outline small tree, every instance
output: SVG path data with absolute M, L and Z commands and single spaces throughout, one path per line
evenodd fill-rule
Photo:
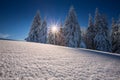
M 57 38 L 56 39 L 57 45 L 65 46 L 65 42 L 64 31 L 62 25 L 62 23 L 59 28 L 59 30 L 57 34 Z
M 50 44 L 54 44 L 54 34 L 53 34 L 51 29 L 49 29 L 48 34 L 47 42 Z

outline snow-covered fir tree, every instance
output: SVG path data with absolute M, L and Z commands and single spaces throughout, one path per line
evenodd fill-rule
M 39 42 L 39 30 L 41 26 L 41 21 L 40 12 L 38 10 L 33 20 L 33 22 L 29 33 L 27 38 L 25 39 L 26 41 L 35 42 Z
M 88 28 L 87 29 L 85 41 L 87 45 L 87 48 L 90 49 L 95 49 L 94 40 L 95 34 L 96 36 L 95 27 L 93 23 L 91 14 L 89 14 Z
M 95 49 L 98 50 L 105 51 L 109 51 L 110 53 L 111 50 L 111 46 L 110 41 L 109 38 L 110 40 L 108 33 L 109 29 L 108 28 L 108 24 L 106 20 L 107 20 L 106 17 L 100 15 L 100 12 L 99 14 L 98 9 L 96 9 L 95 16 L 95 23 L 96 35 L 94 39 Z
M 30 31 L 27 38 L 24 40 L 28 41 L 33 42 L 46 43 L 47 41 L 47 23 L 45 18 L 43 22 L 41 20 L 39 9 L 37 12 L 37 13 L 34 18 Z
M 46 19 L 45 17 L 44 21 L 43 21 L 41 26 L 39 30 L 39 42 L 42 43 L 46 43 L 47 41 L 47 24 Z
M 73 7 L 73 5 L 70 9 L 67 17 L 64 24 L 64 29 L 65 41 L 65 45 L 69 47 L 80 47 L 81 36 L 80 25 L 79 25 L 76 13 Z
M 116 53 L 120 53 L 120 18 L 118 22 L 115 21 L 113 17 L 112 22 L 112 32 L 111 36 L 112 40 L 112 52 Z

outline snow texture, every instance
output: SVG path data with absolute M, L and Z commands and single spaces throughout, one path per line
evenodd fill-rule
M 0 40 L 0 80 L 120 80 L 120 55 L 113 55 L 109 53 L 94 51 L 87 50 L 76 48 L 78 49 L 50 45 L 46 44 L 35 43 L 25 42 L 16 41 Z

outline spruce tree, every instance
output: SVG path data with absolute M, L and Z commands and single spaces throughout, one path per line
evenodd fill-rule
M 95 49 L 94 40 L 95 34 L 96 36 L 95 27 L 93 23 L 91 14 L 89 14 L 88 28 L 87 29 L 86 36 L 86 40 L 87 48 L 90 49 Z
M 113 17 L 112 22 L 112 36 L 111 34 L 112 42 L 112 52 L 115 53 L 120 53 L 120 22 L 118 22 L 120 21 L 116 22 Z M 119 20 L 120 20 L 120 19 L 119 18 Z
M 38 40 L 39 36 L 39 30 L 41 26 L 41 21 L 40 12 L 38 10 L 33 20 L 33 22 L 29 33 L 27 38 L 25 39 L 26 41 L 35 42 L 39 42 L 39 38 Z
M 108 34 L 109 28 L 108 30 L 108 25 L 106 17 L 101 15 L 100 14 L 98 11 L 98 9 L 96 9 L 95 16 L 95 26 L 96 34 L 94 39 L 95 49 L 98 50 L 105 51 L 109 51 L 110 52 L 111 51 L 111 47 L 110 40 L 108 39 L 110 39 Z
M 39 30 L 39 42 L 42 43 L 46 43 L 47 41 L 47 23 L 45 18 L 44 21 L 43 21 L 41 26 Z
M 80 25 L 79 25 L 76 13 L 73 7 L 73 5 L 70 9 L 67 17 L 64 24 L 64 28 L 65 42 L 66 40 L 65 44 L 66 46 L 71 47 L 80 47 L 81 36 Z

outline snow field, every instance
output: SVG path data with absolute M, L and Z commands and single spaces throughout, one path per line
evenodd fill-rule
M 86 50 L 70 48 L 58 46 L 55 46 L 47 44 L 43 44 L 26 42 L 14 41 L 0 40 L 0 80 L 120 80 L 120 57 L 111 57 L 115 55 L 108 56 L 103 54 L 98 54 L 101 52 L 95 52 Z

